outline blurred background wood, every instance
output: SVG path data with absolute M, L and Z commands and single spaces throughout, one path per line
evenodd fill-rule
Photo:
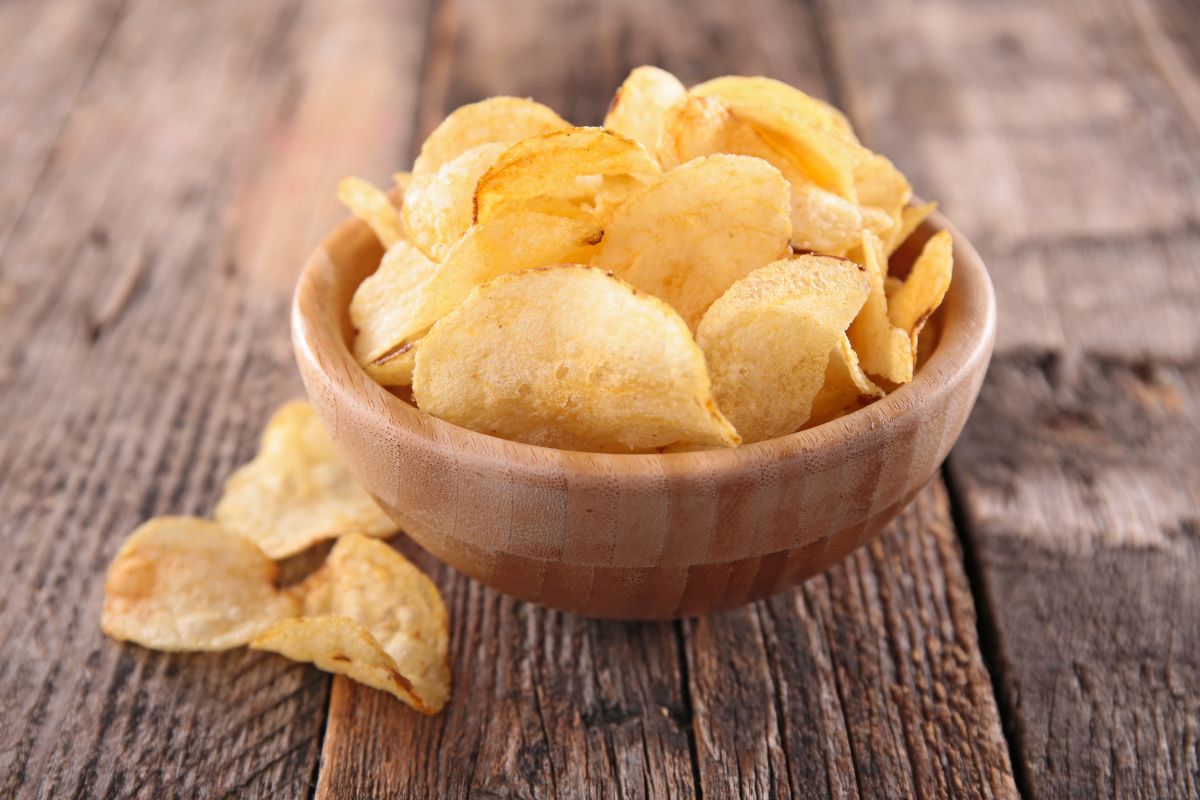
M 1190 797 L 1200 796 L 1200 503 L 1197 431 L 1200 335 L 1200 9 L 1185 0 L 951 1 L 558 2 L 462 0 L 275 0 L 178 4 L 141 0 L 16 0 L 0 6 L 0 539 L 5 546 L 0 614 L 0 796 L 42 797 L 769 796 Z M 691 81 L 727 72 L 772 74 L 832 100 L 848 110 L 866 142 L 893 158 L 974 240 L 992 269 L 1002 313 L 996 360 L 976 414 L 948 465 L 951 493 L 935 483 L 881 540 L 794 592 L 738 611 L 675 625 L 616 625 L 545 612 L 484 590 L 398 542 L 438 578 L 453 613 L 456 695 L 445 715 L 427 721 L 377 693 L 262 653 L 172 657 L 106 641 L 97 628 L 103 571 L 123 536 L 150 514 L 209 512 L 225 475 L 254 451 L 257 431 L 274 405 L 299 393 L 285 323 L 291 283 L 305 255 L 341 215 L 331 190 L 350 171 L 383 181 L 449 108 L 495 93 L 533 95 L 580 123 L 596 123 L 626 70 L 654 62 Z

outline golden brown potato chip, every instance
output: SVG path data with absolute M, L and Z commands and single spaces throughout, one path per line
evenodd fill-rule
M 889 216 L 875 209 L 865 208 L 805 181 L 792 184 L 792 205 L 791 212 L 792 230 L 791 243 L 797 249 L 814 251 L 842 257 L 861 244 L 863 231 L 868 230 L 878 233 L 889 230 L 893 223 Z
M 810 415 L 804 427 L 812 427 L 842 416 L 884 396 L 884 391 L 870 380 L 863 371 L 847 336 L 843 334 L 831 353 L 825 374 L 824 383 L 814 399 Z
M 886 157 L 872 153 L 856 165 L 854 172 L 855 189 L 858 202 L 863 207 L 886 216 L 890 227 L 875 231 L 886 243 L 894 230 L 898 230 L 902 221 L 902 213 L 912 195 L 911 186 L 906 178 Z
M 889 257 L 900 247 L 937 207 L 937 203 L 929 202 L 918 206 L 908 206 L 901 210 L 900 224 L 890 232 L 891 234 L 885 241 L 886 245 L 885 249 Z
M 412 173 L 405 171 L 396 171 L 392 176 L 395 187 L 402 193 L 406 191 L 412 180 Z
M 509 147 L 479 180 L 475 194 L 475 222 L 485 222 L 502 211 L 526 210 L 530 202 L 545 197 L 586 197 L 587 184 L 579 181 L 580 176 L 602 176 L 625 175 L 649 179 L 661 173 L 659 165 L 637 142 L 602 128 L 581 127 L 568 129 L 523 140 Z
M 914 353 L 917 346 L 917 338 L 925 323 L 941 303 L 950 283 L 953 265 L 952 240 L 949 231 L 941 230 L 928 240 L 906 279 L 888 298 L 888 317 L 893 325 L 907 334 L 911 341 Z
M 604 242 L 594 264 L 669 303 L 693 329 L 709 305 L 740 277 L 786 254 L 791 233 L 789 187 L 779 171 L 761 159 L 739 155 L 717 154 L 693 160 L 665 173 L 617 209 L 607 227 Z
M 377 270 L 359 285 L 350 304 L 350 318 L 357 332 L 354 342 L 354 356 L 373 379 L 385 386 L 405 386 L 411 384 L 413 354 L 405 348 L 410 323 L 423 300 L 425 289 L 438 270 L 438 264 L 432 261 L 409 243 L 401 241 L 389 248 Z
M 449 698 L 451 678 L 448 660 L 449 631 L 447 611 L 436 586 L 414 565 L 386 543 L 353 534 L 338 540 L 324 565 L 301 585 L 297 592 L 304 597 L 304 618 L 280 623 L 253 641 L 252 647 L 277 652 L 295 660 L 315 663 L 322 670 L 345 674 L 358 682 L 389 692 L 425 715 L 440 712 Z
M 878 236 L 866 231 L 861 246 L 851 253 L 852 257 L 864 266 L 870 279 L 870 295 L 847 332 L 854 350 L 858 355 L 863 369 L 868 373 L 896 384 L 906 383 L 912 380 L 914 351 L 907 333 L 894 326 L 888 317 L 888 302 L 884 288 L 887 266 L 882 243 Z
M 339 200 L 350 210 L 352 214 L 371 228 L 385 249 L 406 237 L 399 209 L 394 206 L 384 191 L 363 179 L 351 176 L 343 179 L 339 182 L 337 195 Z
M 855 172 L 859 164 L 872 156 L 869 151 L 834 130 L 813 124 L 786 107 L 749 105 L 728 103 L 730 110 L 738 117 L 753 126 L 765 141 L 791 161 L 806 178 L 821 188 L 834 193 L 846 199 L 857 202 Z
M 820 187 L 807 176 L 803 166 L 766 138 L 752 125 L 717 97 L 689 95 L 670 108 L 666 114 L 658 155 L 664 167 L 669 168 L 691 159 L 715 153 L 733 153 L 761 158 L 779 169 L 791 186 L 792 245 L 796 248 L 841 256 L 860 244 L 863 229 L 881 233 L 893 227 L 892 217 L 877 209 L 860 207 L 856 202 Z
M 228 478 L 214 515 L 221 524 L 257 545 L 267 555 L 275 559 L 298 553 L 318 541 L 353 533 L 387 537 L 397 531 L 397 525 L 384 513 L 341 462 L 328 435 L 310 404 L 295 400 L 278 409 L 262 434 L 259 455 Z
M 665 111 L 656 155 L 665 171 L 702 156 L 723 153 L 753 156 L 767 161 L 780 170 L 789 183 L 805 179 L 797 166 L 782 153 L 766 142 L 756 129 L 742 119 L 719 98 L 686 95 Z
M 603 123 L 604 127 L 641 143 L 650 154 L 655 153 L 666 110 L 686 94 L 686 89 L 672 73 L 653 66 L 641 66 L 632 70 L 613 98 Z
M 441 261 L 451 246 L 465 234 L 472 223 L 474 212 L 474 197 L 478 181 L 506 149 L 506 145 L 501 143 L 488 143 L 470 149 L 445 163 L 436 171 L 415 173 L 406 193 L 402 211 L 402 217 L 412 242 L 434 261 Z
M 713 403 L 703 356 L 681 318 L 666 304 L 592 267 L 567 265 L 502 275 L 479 289 L 431 328 L 418 349 L 413 391 L 421 410 L 472 430 L 536 445 L 594 452 L 648 451 L 678 442 L 733 446 L 739 437 Z
M 851 125 L 845 115 L 829 103 L 813 97 L 785 83 L 765 77 L 733 76 L 723 76 L 692 86 L 690 93 L 697 96 L 714 96 L 733 103 L 761 106 L 776 106 L 788 109 L 800 118 L 812 123 L 832 129 L 857 142 Z
M 424 290 L 420 304 L 403 328 L 402 341 L 413 342 L 420 338 L 430 326 L 458 305 L 477 287 L 501 275 L 526 269 L 562 263 L 586 263 L 590 260 L 603 235 L 603 229 L 590 223 L 528 211 L 516 211 L 475 226 L 451 249 L 436 275 Z
M 748 443 L 794 433 L 809 419 L 813 400 L 824 382 L 831 351 L 870 293 L 870 283 L 861 268 L 849 260 L 817 255 L 802 255 L 774 262 L 745 276 L 714 302 L 699 324 L 696 338 L 705 355 L 712 376 L 713 390 L 718 406 Z
M 469 150 L 484 144 L 501 144 L 506 146 L 523 139 L 570 127 L 568 123 L 550 108 L 530 99 L 498 96 L 460 107 L 445 118 L 426 139 L 414 164 L 413 176 L 428 175 Z
M 244 645 L 276 622 L 299 613 L 298 599 L 274 587 L 278 567 L 251 543 L 213 521 L 183 517 L 159 517 L 144 523 L 125 541 L 108 570 L 101 627 L 108 636 L 164 651 L 222 650 Z
M 759 158 L 721 154 L 697 158 L 669 171 L 619 207 L 605 230 L 605 240 L 593 263 L 671 305 L 690 327 L 695 327 L 707 307 L 739 278 L 786 253 L 792 226 L 787 182 L 778 170 Z

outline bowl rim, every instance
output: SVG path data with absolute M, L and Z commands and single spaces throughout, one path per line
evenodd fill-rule
M 372 380 L 354 359 L 340 330 L 327 331 L 336 352 L 317 354 L 316 329 L 327 325 L 304 311 L 304 300 L 320 269 L 338 270 L 329 249 L 355 237 L 374 237 L 364 223 L 350 217 L 329 233 L 308 257 L 297 280 L 291 308 L 291 327 L 295 356 L 323 379 L 323 388 L 341 402 L 364 408 L 382 424 L 425 428 L 422 439 L 452 443 L 459 459 L 484 466 L 510 468 L 522 464 L 541 472 L 550 463 L 568 472 L 660 480 L 665 476 L 702 474 L 718 478 L 770 460 L 819 452 L 831 445 L 843 446 L 866 437 L 880 437 L 934 399 L 956 391 L 976 372 L 976 365 L 990 358 L 995 336 L 997 311 L 994 291 L 986 267 L 970 241 L 941 212 L 934 211 L 917 230 L 924 234 L 948 230 L 954 238 L 954 272 L 948 296 L 957 311 L 944 323 L 935 350 L 910 381 L 863 408 L 817 426 L 780 437 L 733 447 L 674 453 L 599 453 L 558 449 L 509 440 L 468 429 L 440 419 L 409 404 Z M 330 368 L 339 368 L 362 380 L 335 380 Z

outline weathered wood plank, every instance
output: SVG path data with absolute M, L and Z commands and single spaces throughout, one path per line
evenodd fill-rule
M 69 3 L 5 5 L 2 14 L 26 13 L 32 27 L 18 32 L 24 53 L 47 70 L 20 73 L 46 100 L 6 94 L 0 149 L 5 158 L 4 223 L 13 227 L 0 246 L 0 425 L 0 537 L 6 544 L 0 601 L 0 699 L 6 723 L 0 731 L 0 796 L 301 796 L 312 793 L 328 694 L 327 677 L 262 653 L 172 656 L 107 641 L 98 628 L 104 569 L 122 539 L 138 522 L 155 513 L 207 513 L 226 474 L 254 450 L 258 429 L 274 404 L 299 392 L 286 333 L 290 281 L 308 248 L 339 217 L 327 189 L 348 167 L 383 169 L 407 143 L 411 110 L 387 105 L 413 101 L 410 65 L 419 54 L 421 4 L 359 3 L 352 15 L 337 3 L 217 2 L 184 6 L 133 1 L 121 9 L 96 7 L 116 20 L 103 48 L 86 26 L 100 24 Z M 25 152 L 22 136 L 57 127 L 36 150 Z M 36 55 L 42 39 L 58 53 Z M 364 63 L 377 79 L 360 80 Z
M 1037 797 L 1190 798 L 1200 795 L 1200 461 L 1200 369 L 1195 362 L 1177 366 L 1086 358 L 1072 365 L 1059 357 L 1013 356 L 994 366 L 976 418 L 953 460 L 952 471 L 962 499 L 995 629 L 998 679 L 1032 794 Z
M 850 3 L 826 3 L 836 63 L 844 74 L 846 101 L 867 140 L 912 176 L 917 191 L 940 202 L 943 211 L 969 236 L 992 268 L 1001 315 L 996 352 L 1001 354 L 1018 348 L 1083 350 L 1120 358 L 1161 357 L 1183 361 L 1196 355 L 1195 298 L 1200 279 L 1189 256 L 1200 233 L 1200 130 L 1179 107 L 1175 92 L 1155 68 L 1125 2 L 1014 2 L 973 4 L 934 0 L 915 13 L 901 4 L 858 0 Z M 1154 281 L 1130 269 L 1137 263 L 1157 272 Z M 1110 324 L 1118 313 L 1124 324 Z
M 317 797 L 322 798 L 365 797 L 459 797 L 480 795 L 502 797 L 694 797 L 688 738 L 690 729 L 674 627 L 668 623 L 651 625 L 603 623 L 546 611 L 502 596 L 466 579 L 405 541 L 403 549 L 441 584 L 452 618 L 455 695 L 442 716 L 422 718 L 389 697 L 340 678 L 335 679 Z
M 973 605 L 943 487 L 935 481 L 876 542 L 797 590 L 753 606 L 686 623 L 703 793 L 707 797 L 1017 797 L 989 678 L 979 653 Z
M 884 2 L 828 4 L 849 94 L 869 134 L 976 240 L 996 283 L 1000 314 L 997 354 L 975 414 L 949 464 L 990 637 L 988 649 L 1022 787 L 1033 797 L 1195 797 L 1198 791 L 1197 726 L 1200 551 L 1196 535 L 1200 474 L 1196 469 L 1200 282 L 1199 128 L 1195 99 L 1200 82 L 1193 42 L 1200 20 L 1194 3 L 932 3 L 916 15 Z
M 972 606 L 942 491 L 934 487 L 886 541 L 796 593 L 740 611 L 680 626 L 604 624 L 546 612 L 500 597 L 421 557 L 443 587 L 454 616 L 455 696 L 443 717 L 422 720 L 386 697 L 335 678 L 318 795 L 324 798 L 372 796 L 690 796 L 702 789 L 704 796 L 892 796 L 901 789 L 930 796 L 947 789 L 969 796 L 1014 796 L 996 709 L 974 639 Z M 805 5 L 770 2 L 745 4 L 524 2 L 499 4 L 470 0 L 440 4 L 431 25 L 433 43 L 424 72 L 419 128 L 427 133 L 451 107 L 498 93 L 532 95 L 581 123 L 598 123 L 614 87 L 637 63 L 659 63 L 691 82 L 726 72 L 769 73 L 818 92 L 837 83 L 816 36 L 820 22 Z

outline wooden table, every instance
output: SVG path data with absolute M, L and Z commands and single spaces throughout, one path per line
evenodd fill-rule
M 1200 11 L 1186 0 L 705 2 L 207 0 L 16 0 L 0 5 L 0 657 L 0 797 L 735 797 L 1199 797 L 1200 789 Z M 675 624 L 606 624 L 543 611 L 486 590 L 400 544 L 439 580 L 453 617 L 454 699 L 443 716 L 423 719 L 384 695 L 266 653 L 172 656 L 107 641 L 98 630 L 103 571 L 124 535 L 152 514 L 210 512 L 224 477 L 251 454 L 269 409 L 300 392 L 286 330 L 289 292 L 304 255 L 343 214 L 332 198 L 336 179 L 353 171 L 384 181 L 449 108 L 492 94 L 534 95 L 578 122 L 596 123 L 626 70 L 655 62 L 691 81 L 728 72 L 773 74 L 846 108 L 867 143 L 890 156 L 971 236 L 991 266 L 1002 311 L 996 358 L 975 415 L 943 474 L 880 540 L 793 592 L 732 612 Z

